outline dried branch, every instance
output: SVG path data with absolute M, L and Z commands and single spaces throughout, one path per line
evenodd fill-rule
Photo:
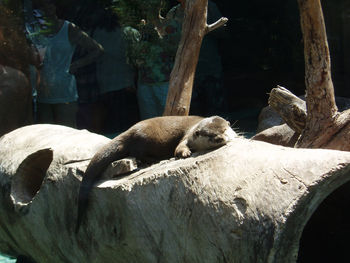
M 304 101 L 293 94 L 288 90 L 278 85 L 277 88 L 272 89 L 268 102 L 271 107 L 277 112 L 278 112 L 283 119 L 288 125 L 291 128 L 295 131 L 300 134 L 303 130 L 305 126 L 306 118 L 306 105 L 305 101 Z
M 207 25 L 206 33 L 208 33 L 214 30 L 223 26 L 228 22 L 228 18 L 224 17 L 221 17 L 220 19 L 213 23 L 209 25 Z

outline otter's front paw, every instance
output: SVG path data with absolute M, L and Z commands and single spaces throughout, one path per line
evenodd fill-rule
M 190 149 L 186 147 L 184 147 L 176 149 L 175 154 L 176 157 L 182 158 L 186 158 L 190 156 L 191 156 L 191 151 Z

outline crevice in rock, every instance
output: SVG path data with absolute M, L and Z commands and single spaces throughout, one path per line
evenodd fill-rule
M 22 206 L 28 205 L 39 191 L 48 169 L 53 159 L 53 150 L 49 148 L 45 148 L 37 151 L 31 154 L 25 159 L 22 162 L 19 166 L 12 180 L 11 187 L 11 199 L 16 209 L 20 209 L 24 207 Z
M 348 242 L 350 234 L 350 182 L 348 182 L 338 188 L 333 192 L 320 204 L 311 217 L 304 228 L 300 241 L 298 260 L 297 261 L 298 263 L 311 262 L 349 262 L 350 258 Z

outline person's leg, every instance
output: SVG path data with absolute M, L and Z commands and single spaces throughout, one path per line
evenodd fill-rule
M 120 114 L 121 119 L 123 120 L 122 124 L 123 130 L 125 130 L 130 127 L 136 123 L 140 120 L 137 100 L 136 93 L 126 89 L 122 89 L 122 96 L 123 100 L 122 104 L 124 109 Z
M 138 90 L 138 94 L 137 92 L 141 119 L 145 119 L 160 116 L 162 116 L 165 108 L 168 90 L 169 82 L 160 83 L 149 85 L 139 85 Z
M 137 95 L 138 102 L 140 114 L 141 121 L 142 120 L 157 116 L 156 102 L 153 93 L 153 89 L 151 85 L 141 84 L 138 86 Z
M 46 123 L 53 124 L 55 123 L 54 119 L 53 110 L 53 104 L 41 103 L 37 103 L 37 122 L 40 123 Z
M 67 126 L 74 128 L 76 128 L 76 118 L 78 107 L 77 102 L 69 102 L 71 103 L 66 103 L 54 104 L 54 119 L 56 124 Z
M 122 125 L 121 112 L 126 110 L 123 106 L 123 98 L 120 90 L 117 91 L 111 91 L 106 93 L 101 96 L 103 100 L 103 104 L 105 108 L 106 112 L 106 119 L 104 124 L 105 130 L 108 133 L 112 133 L 121 132 L 122 130 Z
M 167 82 L 165 83 L 160 83 L 156 85 L 153 86 L 153 94 L 155 102 L 156 108 L 156 115 L 158 116 L 162 116 L 164 112 L 167 98 L 169 83 Z

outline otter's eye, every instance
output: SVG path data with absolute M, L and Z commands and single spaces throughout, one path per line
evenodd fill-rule
M 196 131 L 195 131 L 194 135 L 197 137 L 199 137 L 200 134 L 198 130 Z

